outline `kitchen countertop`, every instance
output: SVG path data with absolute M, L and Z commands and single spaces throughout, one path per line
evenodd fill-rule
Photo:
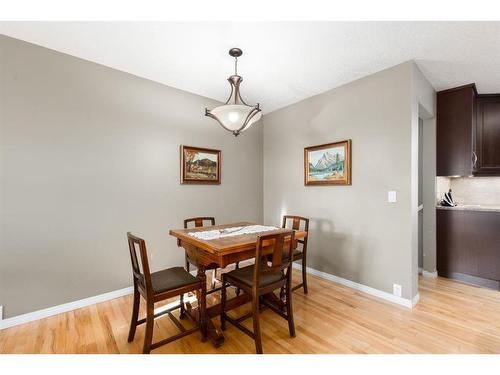
M 452 210 L 457 210 L 476 211 L 487 211 L 500 212 L 500 205 L 483 205 L 479 204 L 475 205 L 469 204 L 460 204 L 454 207 L 443 206 L 437 205 L 436 207 L 437 209 Z

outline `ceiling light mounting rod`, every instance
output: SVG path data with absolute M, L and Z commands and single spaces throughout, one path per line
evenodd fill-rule
M 247 129 L 262 117 L 262 113 L 259 107 L 259 104 L 252 106 L 245 103 L 241 97 L 240 92 L 240 85 L 243 80 L 243 78 L 237 74 L 237 69 L 238 59 L 243 53 L 241 49 L 237 48 L 231 48 L 229 51 L 229 55 L 235 58 L 235 74 L 229 77 L 228 81 L 231 87 L 230 96 L 224 105 L 215 108 L 211 110 L 205 109 L 205 115 L 216 120 L 225 129 L 231 132 L 236 136 Z
M 240 57 L 243 53 L 241 49 L 237 48 L 231 48 L 229 52 L 229 55 L 235 58 L 235 75 L 237 75 L 237 69 L 238 57 Z

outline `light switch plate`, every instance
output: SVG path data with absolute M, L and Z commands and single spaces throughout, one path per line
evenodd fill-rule
M 388 201 L 389 203 L 393 203 L 397 202 L 397 195 L 396 191 L 388 191 Z

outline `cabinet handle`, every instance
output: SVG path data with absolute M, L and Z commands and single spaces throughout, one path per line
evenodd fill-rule
M 478 158 L 475 152 L 475 151 L 472 152 L 473 160 L 473 168 L 475 168 L 477 163 Z

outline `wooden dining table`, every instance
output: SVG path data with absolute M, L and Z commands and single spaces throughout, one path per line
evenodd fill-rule
M 221 330 L 213 323 L 212 319 L 220 315 L 221 311 L 220 302 L 207 307 L 207 294 L 214 291 L 207 291 L 206 284 L 206 270 L 226 267 L 237 262 L 253 259 L 255 255 L 257 237 L 262 234 L 269 234 L 290 231 L 290 229 L 277 228 L 276 230 L 256 233 L 227 236 L 220 238 L 208 240 L 199 239 L 188 234 L 194 232 L 201 232 L 211 230 L 222 230 L 228 228 L 249 226 L 256 224 L 248 222 L 240 222 L 230 224 L 200 227 L 189 229 L 172 229 L 168 233 L 177 238 L 177 244 L 187 252 L 188 256 L 197 268 L 197 277 L 201 280 L 202 288 L 198 296 L 198 306 L 192 307 L 188 302 L 186 312 L 193 320 L 201 322 L 202 337 L 210 339 L 215 347 L 219 347 L 224 341 L 224 336 Z M 244 293 L 226 301 L 226 310 L 232 310 L 250 301 L 250 297 Z M 273 292 L 263 297 L 276 305 L 285 305 Z M 307 237 L 307 232 L 295 230 L 295 242 L 292 246 L 294 250 L 297 246 L 297 240 Z M 271 247 L 264 246 L 263 254 L 272 252 Z

